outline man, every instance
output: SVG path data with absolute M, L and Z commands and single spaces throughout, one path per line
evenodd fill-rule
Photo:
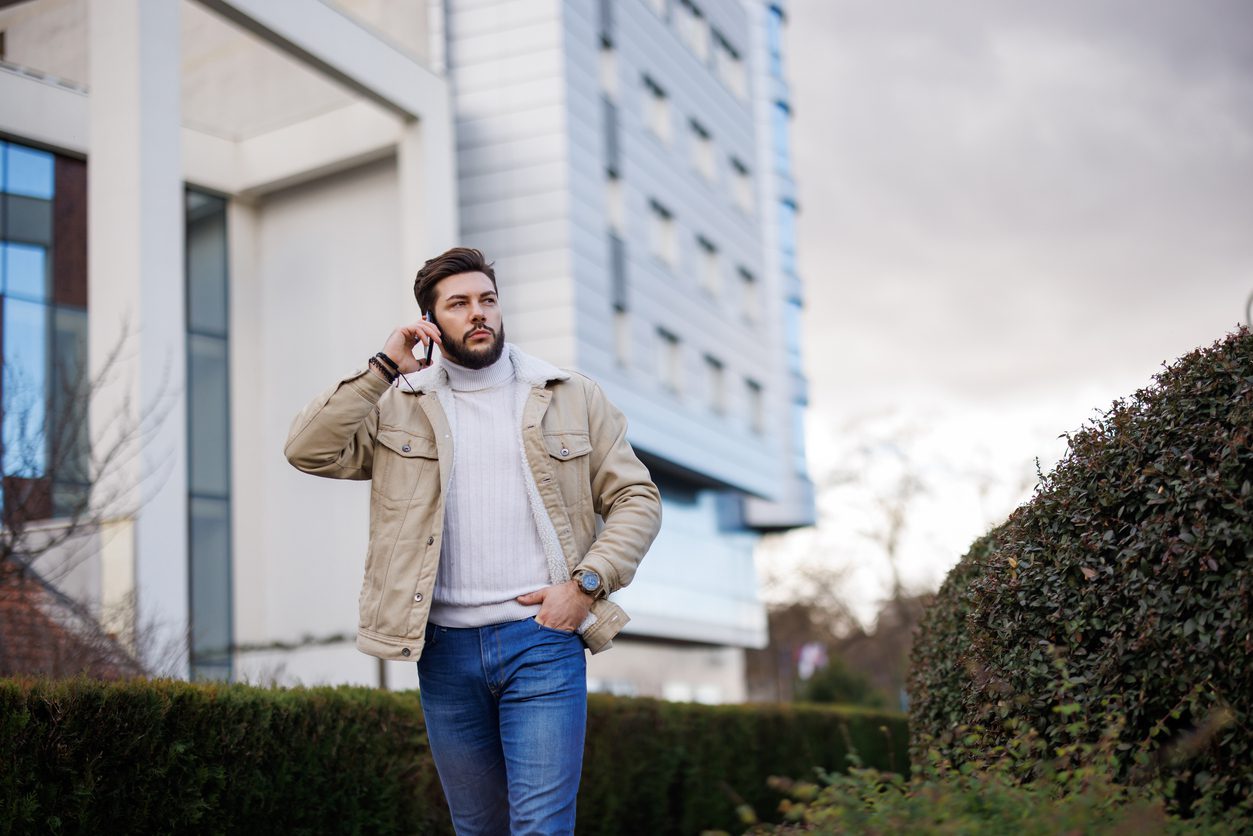
M 606 595 L 628 583 L 660 527 L 660 496 L 626 439 L 626 421 L 593 381 L 533 357 L 506 342 L 493 267 L 478 250 L 456 247 L 425 263 L 415 282 L 415 298 L 428 317 L 396 328 L 367 368 L 340 381 L 297 416 L 284 452 L 301 471 L 333 478 L 372 479 L 369 544 L 360 603 L 359 650 L 386 660 L 416 660 L 430 745 L 458 834 L 573 833 L 586 718 L 585 646 L 595 653 L 605 649 L 628 618 Z M 442 348 L 438 363 L 415 358 L 414 349 L 434 343 Z

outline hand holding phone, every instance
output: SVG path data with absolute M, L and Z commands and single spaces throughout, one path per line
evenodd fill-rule
M 400 373 L 405 374 L 418 371 L 430 365 L 433 345 L 442 341 L 440 332 L 432 317 L 424 315 L 422 319 L 396 328 L 389 336 L 382 351 L 394 361 Z M 414 355 L 414 350 L 419 342 L 425 342 L 425 358 L 420 359 Z
M 425 349 L 425 362 L 428 367 L 431 364 L 434 344 L 434 339 L 429 339 L 426 344 Z M 423 314 L 423 319 L 431 324 L 435 324 L 434 319 L 431 313 L 428 311 Z

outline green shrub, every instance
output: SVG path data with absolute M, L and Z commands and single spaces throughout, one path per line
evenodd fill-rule
M 828 664 L 814 672 L 809 679 L 798 684 L 796 698 L 798 702 L 851 705 L 880 709 L 885 707 L 888 701 L 884 693 L 875 687 L 868 677 L 851 669 L 839 656 L 833 656 Z
M 1056 833 L 1113 834 L 1238 834 L 1253 831 L 1253 808 L 1247 802 L 1237 808 L 1195 810 L 1196 816 L 1185 820 L 1167 810 L 1166 800 L 1172 793 L 1169 779 L 1153 779 L 1132 783 L 1122 779 L 1128 765 L 1138 769 L 1152 761 L 1147 748 L 1128 750 L 1121 739 L 1126 718 L 1108 706 L 1088 717 L 1075 702 L 1053 705 L 1060 731 L 1050 742 L 1020 719 L 1005 719 L 996 735 L 981 727 L 961 727 L 943 752 L 932 748 L 910 778 L 856 765 L 846 774 L 820 773 L 818 782 L 773 778 L 770 785 L 787 796 L 780 805 L 788 824 L 760 825 L 749 830 L 754 836 L 802 832 L 820 834 L 1005 834 L 1049 836 Z M 1068 699 L 1080 686 L 1059 666 L 1063 694 Z
M 1253 725 L 1248 702 L 1253 686 L 1253 336 L 1243 329 L 1212 346 L 1189 354 L 1156 376 L 1155 382 L 1070 436 L 1067 455 L 1039 486 L 1033 499 L 972 548 L 950 575 L 922 623 L 914 646 L 910 684 L 914 763 L 933 747 L 960 762 L 955 727 L 983 725 L 996 745 L 1009 740 L 1004 720 L 1022 720 L 1052 744 L 1065 735 L 1066 719 L 1054 713 L 1067 673 L 1075 688 L 1066 701 L 1085 713 L 1114 709 L 1125 717 L 1119 744 L 1131 752 L 1147 747 L 1154 759 L 1126 777 L 1141 781 L 1153 774 L 1178 779 L 1175 800 L 1185 808 L 1198 797 L 1228 805 L 1248 797 L 1253 786 Z
M 770 774 L 805 774 L 818 764 L 842 764 L 853 750 L 884 770 L 908 770 L 908 734 L 903 715 L 845 707 L 775 705 L 707 706 L 592 695 L 589 706 L 589 727 L 579 808 L 579 834 L 693 834 L 710 827 L 729 829 L 743 826 L 737 806 L 768 810 L 776 799 L 765 783 Z
M 165 681 L 79 681 L 0 680 L 0 833 L 272 832 L 277 833 L 451 833 L 449 819 L 432 762 L 416 695 L 355 687 L 278 689 Z M 833 707 L 705 706 L 593 695 L 589 702 L 589 727 L 579 808 L 580 834 L 689 834 L 708 826 L 735 827 L 739 804 L 769 805 L 768 775 L 806 772 L 816 764 L 841 764 L 851 747 L 883 769 L 907 767 L 907 733 L 903 715 Z
M 0 831 L 69 833 L 226 832 L 322 833 L 326 832 L 409 833 L 448 829 L 416 700 L 410 695 L 348 687 L 281 690 L 169 681 L 101 682 L 81 679 L 64 681 L 0 681 Z

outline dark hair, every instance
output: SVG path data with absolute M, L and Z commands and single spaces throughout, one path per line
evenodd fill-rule
M 483 253 L 477 249 L 464 247 L 455 247 L 427 261 L 417 273 L 414 285 L 414 293 L 416 301 L 423 312 L 431 311 L 435 300 L 435 290 L 438 283 L 448 277 L 465 273 L 479 272 L 485 274 L 496 288 L 496 279 L 493 268 L 493 263 L 487 261 Z

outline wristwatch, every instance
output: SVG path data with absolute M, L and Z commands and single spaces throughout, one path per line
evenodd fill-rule
M 572 576 L 574 580 L 578 583 L 580 589 L 594 598 L 600 598 L 605 597 L 605 588 L 601 576 L 593 570 L 587 569 L 579 569 L 574 572 Z

